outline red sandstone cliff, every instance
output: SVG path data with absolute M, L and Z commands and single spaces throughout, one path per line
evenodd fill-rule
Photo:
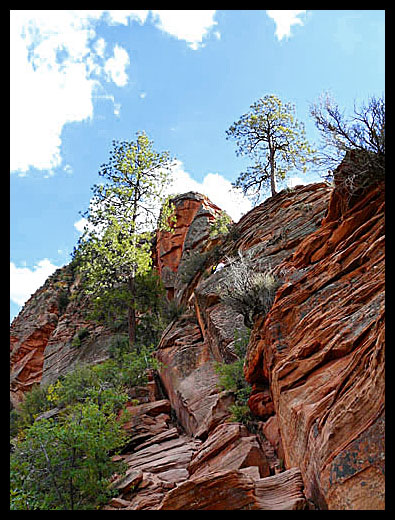
M 306 496 L 322 508 L 337 509 L 384 509 L 384 206 L 384 188 L 378 185 L 354 199 L 351 208 L 338 188 L 332 192 L 327 213 L 318 229 L 304 238 L 290 257 L 283 260 L 276 269 L 285 273 L 285 282 L 278 292 L 268 317 L 256 321 L 249 347 L 249 353 L 245 368 L 246 378 L 257 385 L 268 384 L 272 395 L 276 425 L 281 438 L 286 467 L 299 466 L 304 479 Z
M 202 255 L 216 245 L 209 238 L 210 225 L 220 210 L 205 197 L 192 192 L 175 198 L 177 221 L 174 233 L 158 233 L 155 260 L 169 297 L 187 305 L 187 312 L 168 326 L 159 344 L 157 356 L 163 364 L 159 372 L 162 389 L 152 382 L 139 398 L 140 404 L 129 407 L 133 419 L 124 427 L 133 429 L 136 441 L 133 450 L 122 455 L 129 468 L 126 476 L 113 482 L 120 494 L 104 509 L 307 509 L 384 509 L 383 457 L 384 393 L 384 198 L 381 185 L 358 197 L 349 207 L 340 192 L 322 183 L 282 191 L 245 215 L 235 226 L 234 239 L 221 245 L 223 256 L 248 250 L 260 266 L 271 266 L 283 279 L 267 318 L 256 318 L 245 363 L 245 377 L 254 386 L 249 404 L 257 419 L 257 433 L 250 433 L 239 423 L 227 423 L 232 396 L 219 390 L 214 362 L 235 360 L 234 331 L 243 327 L 243 317 L 220 302 L 216 288 L 227 275 L 227 267 L 213 273 L 211 268 L 221 255 L 200 265 L 187 284 L 179 275 L 193 254 Z M 92 326 L 82 320 L 81 307 L 73 301 L 61 316 L 49 296 L 56 289 L 45 286 L 27 304 L 12 326 L 12 392 L 17 402 L 35 381 L 50 380 L 83 359 L 96 362 L 105 357 L 107 334 L 92 328 L 91 341 L 80 350 L 70 349 L 70 341 L 79 325 Z M 40 294 L 46 294 L 37 308 L 34 303 Z

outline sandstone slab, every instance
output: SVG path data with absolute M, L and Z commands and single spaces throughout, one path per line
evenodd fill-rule
M 238 470 L 223 471 L 200 477 L 192 478 L 176 487 L 167 494 L 157 509 L 162 510 L 274 510 L 294 510 L 306 508 L 306 501 L 303 492 L 303 482 L 299 470 L 292 469 L 278 475 L 256 480 L 252 476 L 253 472 Z

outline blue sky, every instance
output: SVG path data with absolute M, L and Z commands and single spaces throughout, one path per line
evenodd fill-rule
M 319 137 L 309 113 L 309 106 L 325 91 L 330 91 L 340 107 L 352 112 L 353 105 L 367 100 L 370 95 L 384 95 L 384 11 L 367 10 L 267 11 L 263 10 L 135 11 L 32 11 L 16 10 L 10 13 L 10 319 L 16 315 L 23 304 L 56 268 L 66 264 L 81 232 L 83 222 L 79 213 L 88 207 L 93 183 L 99 182 L 98 169 L 108 160 L 112 139 L 134 139 L 137 131 L 144 129 L 159 151 L 168 150 L 177 161 L 174 170 L 173 192 L 198 191 L 206 194 L 236 220 L 252 207 L 248 200 L 230 191 L 231 183 L 249 162 L 235 155 L 235 144 L 225 139 L 225 131 L 260 97 L 270 93 L 295 104 L 297 118 L 305 123 L 307 137 L 313 145 Z M 321 179 L 312 171 L 307 175 L 292 171 L 288 184 L 316 182 Z

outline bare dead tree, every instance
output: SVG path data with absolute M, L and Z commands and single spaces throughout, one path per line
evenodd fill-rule
M 351 195 L 358 190 L 367 188 L 376 182 L 384 180 L 385 172 L 385 103 L 384 98 L 371 97 L 367 104 L 363 104 L 358 108 L 354 103 L 354 111 L 352 116 L 347 118 L 327 93 L 316 103 L 311 105 L 310 112 L 321 135 L 322 141 L 320 150 L 318 154 L 318 164 L 321 169 L 326 170 L 326 179 L 332 179 L 334 172 L 342 161 L 342 175 L 335 181 Z

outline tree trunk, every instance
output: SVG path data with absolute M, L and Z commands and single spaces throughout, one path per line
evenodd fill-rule
M 128 308 L 128 330 L 130 347 L 134 347 L 136 340 L 136 325 L 135 302 L 135 288 L 134 277 L 130 276 L 129 280 L 130 300 L 130 304 Z
M 271 191 L 271 195 L 273 196 L 277 193 L 276 189 L 275 174 L 275 167 L 274 152 L 271 152 L 270 157 L 270 179 Z

